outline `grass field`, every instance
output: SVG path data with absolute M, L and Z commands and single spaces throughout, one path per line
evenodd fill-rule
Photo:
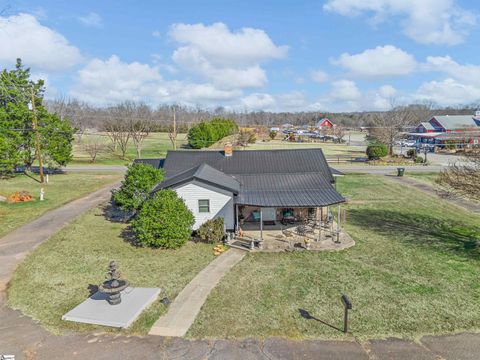
M 339 180 L 338 189 L 349 199 L 346 229 L 358 243 L 353 248 L 340 252 L 258 253 L 250 254 L 228 274 L 212 292 L 187 336 L 194 337 L 232 338 L 281 336 L 295 338 L 351 338 L 362 339 L 393 336 L 414 338 L 422 335 L 480 330 L 480 286 L 477 278 L 480 268 L 478 239 L 480 235 L 480 216 L 469 213 L 384 177 L 368 175 L 349 175 Z M 134 286 L 154 286 L 162 288 L 162 295 L 171 299 L 205 266 L 213 259 L 211 246 L 191 243 L 177 251 L 138 249 L 126 243 L 120 236 L 125 225 L 107 222 L 98 209 L 83 216 L 35 250 L 18 269 L 8 290 L 8 304 L 37 319 L 54 333 L 70 329 L 87 330 L 94 328 L 60 321 L 60 316 L 88 296 L 87 284 L 99 284 L 103 279 L 108 260 L 117 259 L 121 270 Z M 128 332 L 143 334 L 165 310 L 162 304 L 154 304 Z M 344 292 L 351 298 L 353 305 L 351 313 L 351 335 L 346 336 L 332 327 L 341 327 L 343 312 L 340 297 Z M 320 321 L 303 319 L 299 309 L 305 310 Z
M 167 133 L 153 133 L 148 136 L 144 142 L 141 154 L 142 158 L 155 158 L 164 157 L 167 151 L 173 148 Z M 127 164 L 137 157 L 136 151 L 133 142 L 130 141 L 126 157 L 126 159 L 122 159 L 118 150 L 114 153 L 107 151 L 103 152 L 97 157 L 96 164 L 103 165 L 122 165 Z M 86 165 L 90 164 L 90 156 L 82 149 L 82 144 L 74 143 L 74 156 L 71 165 Z M 109 145 L 111 142 L 106 134 L 96 134 L 82 137 L 82 143 L 88 143 L 89 139 L 94 137 L 102 139 L 102 142 Z M 179 148 L 186 143 L 186 134 L 178 134 L 177 141 L 177 147 Z
M 119 264 L 119 270 L 132 286 L 143 287 L 161 287 L 160 298 L 167 297 L 172 300 L 185 285 L 214 258 L 211 245 L 189 243 L 180 250 L 154 250 L 134 247 L 120 237 L 126 225 L 108 222 L 102 215 L 101 208 L 89 212 L 62 230 L 35 250 L 18 268 L 8 288 L 8 302 L 11 306 L 40 321 L 42 325 L 56 333 L 72 330 L 84 331 L 101 328 L 95 326 L 78 324 L 61 320 L 61 316 L 84 300 L 89 296 L 88 285 L 99 285 L 105 278 L 108 262 L 113 259 Z M 144 312 L 140 318 L 129 328 L 128 333 L 145 334 L 166 308 L 158 301 Z
M 310 148 L 322 148 L 326 157 L 361 157 L 365 156 L 365 146 L 357 144 L 363 139 L 363 134 L 354 134 L 354 137 L 356 145 L 338 144 L 330 142 L 302 143 L 292 142 L 288 142 L 278 139 L 266 141 L 258 141 L 254 144 L 249 144 L 244 150 L 251 150 L 297 149 Z M 154 158 L 165 157 L 167 150 L 172 150 L 172 145 L 168 137 L 168 133 L 152 133 L 144 142 L 141 156 L 144 158 Z M 130 142 L 127 153 L 126 159 L 122 159 L 118 150 L 114 154 L 110 151 L 106 151 L 97 156 L 96 164 L 103 165 L 123 165 L 128 164 L 137 156 L 133 142 Z M 90 158 L 83 148 L 82 144 L 75 143 L 74 148 L 74 156 L 71 165 L 91 165 Z M 100 138 L 106 144 L 110 144 L 109 136 L 96 134 L 97 135 L 85 135 L 82 140 L 84 144 L 93 138 Z M 179 134 L 177 140 L 177 149 L 182 149 L 182 146 L 187 144 L 186 134 Z M 223 149 L 223 142 L 220 141 L 212 146 L 212 149 Z M 242 148 L 237 149 L 242 151 Z
M 405 176 L 411 177 L 417 180 L 427 183 L 431 185 L 435 185 L 435 180 L 438 178 L 439 174 L 438 172 L 430 173 L 420 173 L 410 172 Z
M 110 183 L 120 180 L 123 174 L 117 173 L 80 172 L 76 173 L 49 175 L 49 184 L 41 184 L 30 178 L 24 175 L 19 175 L 13 178 L 0 180 L 0 195 L 7 197 L 13 192 L 25 190 L 31 193 L 35 200 L 31 202 L 10 204 L 6 202 L 0 202 L 0 237 L 22 225 L 36 218 L 48 210 L 58 207 L 74 199 L 81 197 L 102 187 Z M 45 193 L 45 200 L 39 202 L 40 190 L 43 186 Z
M 343 307 L 340 301 L 341 294 L 348 294 L 353 304 L 350 326 L 352 336 L 360 340 L 390 336 L 415 338 L 425 334 L 436 334 L 480 330 L 480 287 L 478 279 L 480 268 L 479 256 L 480 216 L 472 214 L 385 178 L 366 175 L 350 175 L 339 180 L 338 190 L 349 198 L 346 229 L 358 244 L 352 248 L 338 253 L 262 253 L 250 254 L 228 274 L 212 292 L 188 334 L 191 337 L 235 338 L 281 336 L 296 338 L 350 338 L 332 327 L 343 327 Z M 308 320 L 300 316 L 301 308 L 319 320 Z

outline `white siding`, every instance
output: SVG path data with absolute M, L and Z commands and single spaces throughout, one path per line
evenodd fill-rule
M 185 203 L 192 212 L 196 220 L 193 229 L 195 230 L 206 221 L 213 218 L 223 217 L 225 222 L 226 229 L 234 229 L 234 217 L 233 194 L 227 191 L 210 186 L 197 182 L 191 182 L 172 189 L 174 189 L 180 197 L 184 199 Z M 210 200 L 210 213 L 199 213 L 198 200 L 202 200 L 206 199 Z

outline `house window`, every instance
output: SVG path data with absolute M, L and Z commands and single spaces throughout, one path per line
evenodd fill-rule
M 198 200 L 199 213 L 209 213 L 210 211 L 210 201 L 207 199 L 203 199 L 205 200 Z

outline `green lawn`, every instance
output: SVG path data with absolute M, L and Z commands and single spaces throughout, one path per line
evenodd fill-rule
M 0 179 L 0 195 L 7 197 L 14 192 L 24 190 L 29 192 L 35 197 L 33 202 L 10 204 L 6 202 L 0 202 L 0 237 L 22 225 L 36 218 L 48 210 L 58 207 L 74 199 L 81 197 L 106 185 L 112 183 L 121 179 L 122 174 L 113 172 L 106 173 L 88 172 L 84 172 L 63 174 L 49 175 L 49 184 L 41 184 L 25 175 L 19 175 L 13 178 L 7 179 Z M 45 200 L 39 202 L 40 190 L 43 186 L 45 193 Z
M 165 157 L 167 150 L 173 149 L 167 133 L 151 133 L 146 139 L 143 144 L 141 156 L 144 158 L 154 158 Z M 122 160 L 119 149 L 114 153 L 107 151 L 103 152 L 97 157 L 96 164 L 103 165 L 123 165 L 128 164 L 137 157 L 136 151 L 133 142 L 130 141 L 126 157 L 128 158 Z M 71 165 L 91 165 L 89 156 L 82 147 L 82 143 L 74 143 L 74 156 Z M 111 144 L 110 140 L 106 134 L 98 134 L 94 135 L 83 136 L 82 141 L 84 143 L 88 142 L 90 138 L 101 138 L 105 144 Z M 177 148 L 181 148 L 182 145 L 186 144 L 186 134 L 178 134 L 177 139 Z
M 435 180 L 438 178 L 439 174 L 438 172 L 430 173 L 421 173 L 409 172 L 405 174 L 406 176 L 411 177 L 417 180 L 427 183 L 431 185 L 435 185 Z
M 480 284 L 478 280 L 480 269 L 478 242 L 480 235 L 480 216 L 466 212 L 409 187 L 403 186 L 386 178 L 367 175 L 349 175 L 339 180 L 338 190 L 349 198 L 346 229 L 358 243 L 352 248 L 341 252 L 265 253 L 250 254 L 226 276 L 211 294 L 188 334 L 191 337 L 228 337 L 232 338 L 282 336 L 294 338 L 349 338 L 326 324 L 341 328 L 343 321 L 343 309 L 340 299 L 342 293 L 348 294 L 353 304 L 351 315 L 351 334 L 358 339 L 394 336 L 413 338 L 423 335 L 480 330 Z M 304 319 L 300 316 L 299 309 L 305 310 L 321 321 Z
M 95 326 L 78 324 L 61 320 L 61 316 L 87 298 L 89 294 L 88 288 L 89 284 L 97 285 L 104 281 L 109 260 L 116 260 L 120 271 L 133 287 L 158 287 L 162 289 L 160 298 L 167 296 L 171 301 L 191 279 L 214 258 L 211 245 L 189 243 L 179 250 L 154 250 L 134 247 L 125 241 L 121 235 L 126 225 L 107 221 L 102 215 L 101 208 L 89 212 L 64 229 L 37 248 L 18 268 L 8 288 L 8 301 L 9 305 L 40 321 L 42 325 L 56 333 L 72 330 L 84 331 L 101 328 Z M 166 308 L 158 301 L 150 307 L 129 329 L 128 333 L 145 334 Z

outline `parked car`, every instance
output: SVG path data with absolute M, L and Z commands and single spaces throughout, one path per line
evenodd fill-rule
M 414 147 L 416 145 L 416 141 L 414 140 L 404 140 L 403 142 L 403 146 L 408 147 Z

